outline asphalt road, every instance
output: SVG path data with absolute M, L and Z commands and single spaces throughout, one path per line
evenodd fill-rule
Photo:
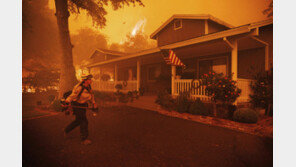
M 69 166 L 74 167 L 78 166 L 93 167 L 159 167 L 230 167 L 266 167 L 272 166 L 273 156 L 273 149 L 272 140 L 234 131 L 219 127 L 214 127 L 186 120 L 164 116 L 152 111 L 142 110 L 129 107 L 115 107 L 104 109 L 95 117 L 88 114 L 90 138 L 94 143 L 90 146 L 80 145 L 79 134 L 79 127 L 71 132 L 65 140 L 62 129 L 74 118 L 61 114 L 30 120 L 23 121 L 23 166 L 41 167 L 46 166 Z

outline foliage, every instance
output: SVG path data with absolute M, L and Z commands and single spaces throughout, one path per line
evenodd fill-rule
M 266 8 L 263 12 L 264 15 L 267 15 L 268 19 L 269 17 L 273 17 L 273 0 L 271 0 L 271 2 L 269 4 L 268 8 Z
M 73 58 L 74 64 L 76 64 L 81 65 L 83 60 L 86 60 L 89 56 L 93 54 L 96 49 L 98 49 L 98 46 L 103 49 L 107 49 L 107 39 L 105 35 L 101 33 L 90 28 L 82 28 L 84 29 L 80 29 L 77 33 L 73 34 L 71 34 L 71 38 L 72 42 L 75 47 L 73 49 Z M 94 63 L 91 58 L 90 61 L 92 61 L 88 63 Z
M 223 77 L 222 74 L 218 74 L 214 72 L 209 72 L 208 74 L 204 74 L 204 76 L 202 76 L 202 85 L 205 85 L 206 87 L 206 91 L 209 96 L 211 96 L 212 101 L 217 102 L 221 102 L 225 104 L 227 103 L 228 104 L 234 102 L 239 96 L 241 92 L 241 91 L 236 85 L 236 81 L 234 81 L 232 80 L 232 76 L 229 76 Z
M 144 95 L 145 89 L 144 87 L 140 87 L 139 90 L 139 95 L 142 96 Z
M 126 40 L 123 44 L 119 45 L 121 46 L 123 51 L 128 53 L 135 52 L 152 48 L 156 47 L 156 43 L 155 43 L 149 39 L 149 37 L 142 32 L 139 32 L 134 35 L 130 34 L 129 33 L 126 37 Z
M 139 92 L 137 91 L 128 91 L 127 95 L 127 99 L 128 98 L 130 102 L 134 102 L 132 101 L 136 98 L 137 100 L 139 97 Z
M 101 80 L 104 81 L 109 81 L 111 77 L 109 76 L 111 75 L 106 74 L 102 74 L 101 76 Z
M 198 98 L 191 104 L 191 105 L 189 109 L 189 113 L 196 115 L 202 115 L 206 116 L 210 115 L 210 111 L 209 110 L 203 102 Z
M 116 84 L 115 87 L 117 91 L 118 92 L 123 89 L 123 85 L 121 84 Z
M 48 69 L 44 69 L 36 72 L 35 75 L 33 75 L 23 78 L 23 84 L 27 85 L 28 86 L 33 87 L 37 90 L 35 91 L 39 91 L 42 89 L 49 89 L 47 88 L 51 86 L 55 86 L 58 84 L 59 80 L 59 72 Z
M 176 111 L 182 113 L 188 113 L 190 106 L 192 103 L 192 102 L 189 98 L 189 93 L 187 92 L 182 92 L 184 93 L 179 93 L 181 94 L 177 97 L 176 102 Z
M 51 106 L 52 107 L 54 111 L 62 111 L 62 109 L 61 105 L 60 100 L 54 100 Z
M 50 95 L 49 94 L 48 99 L 50 103 L 54 101 L 56 97 L 55 95 Z
M 123 103 L 127 103 L 129 100 L 128 95 L 120 92 L 119 95 L 119 102 Z
M 58 68 L 60 64 L 60 55 L 62 52 L 58 41 L 59 37 L 56 21 L 56 18 L 54 14 L 54 10 L 51 10 L 48 6 L 48 0 L 42 1 L 22 0 L 22 54 L 23 76 L 27 71 L 31 72 L 35 72 L 44 68 Z
M 110 2 L 114 10 L 116 10 L 123 7 L 125 5 L 129 6 L 127 5 L 133 4 L 134 7 L 137 2 L 140 6 L 144 6 L 144 4 L 140 1 L 142 0 L 103 0 L 99 1 L 95 0 L 69 0 L 69 9 L 71 13 L 79 14 L 81 9 L 85 10 L 89 16 L 91 16 L 94 26 L 102 28 L 106 25 L 106 20 L 105 15 L 106 17 L 107 12 L 105 8 L 109 3 Z
M 254 76 L 255 80 L 255 82 L 251 84 L 252 94 L 250 95 L 251 101 L 251 102 L 254 106 L 255 107 L 259 107 L 267 109 L 269 105 L 272 105 L 273 103 L 273 71 L 271 68 L 268 72 L 264 72 L 258 73 Z
M 248 108 L 241 108 L 234 112 L 233 119 L 234 121 L 246 123 L 256 123 L 258 120 L 258 114 L 255 110 Z
M 171 95 L 166 91 L 160 91 L 159 93 L 158 91 L 157 97 L 155 101 L 155 103 L 156 103 L 161 106 L 161 107 L 170 111 L 176 108 L 174 108 L 175 106 L 175 102 Z

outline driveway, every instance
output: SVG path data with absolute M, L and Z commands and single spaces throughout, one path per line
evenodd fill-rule
M 125 106 L 123 107 L 116 107 L 104 108 L 95 118 L 88 113 L 90 138 L 94 144 L 87 146 L 81 145 L 79 139 L 79 127 L 70 133 L 65 140 L 62 129 L 74 118 L 71 116 L 66 116 L 62 113 L 57 115 L 27 120 L 23 121 L 23 166 L 34 166 L 38 167 L 47 166 L 69 166 L 74 167 L 78 166 L 97 167 L 132 167 L 137 166 L 146 167 L 195 167 L 199 166 L 204 167 L 257 167 L 267 167 L 272 166 L 273 156 L 273 139 L 263 138 L 219 127 L 214 127 L 186 120 L 161 115 L 153 111 L 145 110 Z

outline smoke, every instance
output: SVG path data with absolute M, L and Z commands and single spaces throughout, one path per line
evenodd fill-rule
M 85 29 L 80 29 L 77 34 L 72 35 L 71 38 L 72 44 L 74 45 L 73 52 L 73 58 L 74 64 L 75 66 L 84 64 L 86 63 L 82 61 L 87 61 L 88 58 L 92 55 L 95 50 L 99 48 L 106 49 L 107 47 L 107 42 L 106 37 L 105 35 L 93 30 L 90 28 L 83 28 Z
M 60 49 L 59 40 L 56 19 L 54 15 L 54 11 L 48 8 L 48 0 L 41 0 L 43 1 L 35 0 L 23 0 L 22 21 L 22 38 L 23 66 L 26 70 L 22 71 L 36 71 L 41 70 L 45 68 L 55 69 L 59 67 L 60 63 L 61 47 Z

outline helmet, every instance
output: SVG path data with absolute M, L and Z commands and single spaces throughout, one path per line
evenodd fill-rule
M 93 78 L 93 75 L 89 74 L 83 74 L 81 77 L 82 80 L 85 80 Z

